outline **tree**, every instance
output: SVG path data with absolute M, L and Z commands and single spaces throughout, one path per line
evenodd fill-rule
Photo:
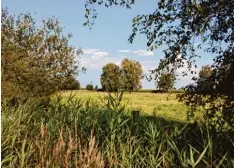
M 93 90 L 93 85 L 91 84 L 87 84 L 86 86 L 86 90 L 91 90 L 89 91 Z
M 95 90 L 99 89 L 98 88 L 97 84 L 95 87 Z
M 157 83 L 156 81 L 157 86 L 160 90 L 169 91 L 167 90 L 173 89 L 175 80 L 174 75 L 175 74 L 169 73 L 163 73 L 158 79 Z
M 112 63 L 110 63 L 106 65 L 103 67 L 103 71 L 101 75 L 101 82 L 103 89 L 104 89 L 111 92 L 113 91 L 115 92 L 121 90 L 121 89 L 129 91 L 133 91 L 138 89 L 141 88 L 141 80 L 140 82 L 143 70 L 142 72 L 142 67 L 140 63 L 136 61 L 132 60 L 129 60 L 125 58 L 126 59 L 123 59 L 121 64 L 121 68 L 118 66 Z
M 208 65 L 204 66 L 203 65 L 199 73 L 199 78 L 197 80 L 197 87 L 200 91 L 198 92 L 211 92 L 209 91 L 213 90 L 214 85 L 215 87 L 215 82 L 211 80 L 212 72 L 213 74 L 212 68 Z
M 65 78 L 63 84 L 60 85 L 59 90 L 79 90 L 80 88 L 80 82 L 73 77 L 74 76 L 68 76 L 70 77 L 66 77 L 66 80 Z
M 212 74 L 212 68 L 208 65 L 204 66 L 203 65 L 199 73 L 199 78 L 202 80 L 207 78 L 211 76 Z
M 212 66 L 213 72 L 210 78 L 216 84 L 213 90 L 209 92 L 201 93 L 198 89 L 191 85 L 187 87 L 187 93 L 183 96 L 182 100 L 193 108 L 197 104 L 205 106 L 205 104 L 216 104 L 221 95 L 223 102 L 219 107 L 214 107 L 210 108 L 209 113 L 206 109 L 207 118 L 212 120 L 216 112 L 221 113 L 221 120 L 227 122 L 234 129 L 234 117 L 233 113 L 234 105 L 234 45 L 234 12 L 233 8 L 234 0 L 224 0 L 220 1 L 208 0 L 204 1 L 200 0 L 161 0 L 153 13 L 143 15 L 139 15 L 133 18 L 133 28 L 129 40 L 132 43 L 137 33 L 145 34 L 147 38 L 147 45 L 151 51 L 162 45 L 166 45 L 168 47 L 164 51 L 165 57 L 161 61 L 158 67 L 151 72 L 156 74 L 170 64 L 172 64 L 176 67 L 183 67 L 185 61 L 187 61 L 188 69 L 190 70 L 196 57 L 203 57 L 205 56 L 198 55 L 196 51 L 198 49 L 202 49 L 214 56 L 214 62 Z M 93 1 L 86 1 L 86 12 L 85 16 L 87 19 L 86 26 L 92 26 L 97 14 L 93 4 L 104 5 L 107 7 L 114 6 L 121 6 L 129 8 L 134 4 L 135 0 L 97 0 Z M 201 102 L 197 97 L 199 93 L 199 96 L 208 97 L 205 101 Z M 201 43 L 194 43 L 195 39 L 201 39 Z M 181 55 L 181 59 L 177 59 L 179 54 Z M 219 125 L 221 125 L 225 122 L 220 122 Z
M 42 26 L 37 27 L 35 21 L 29 13 L 25 14 L 21 14 L 17 17 L 10 15 L 6 9 L 2 10 L 1 21 L 1 41 L 2 43 L 1 50 L 2 91 L 2 99 L 26 99 L 30 97 L 40 97 L 47 96 L 58 90 L 63 83 L 69 76 L 76 75 L 78 66 L 75 57 L 79 52 L 76 53 L 73 47 L 68 44 L 71 35 L 64 35 L 57 19 L 42 20 Z
M 142 87 L 141 84 L 141 79 L 143 71 L 142 68 L 141 64 L 137 61 L 132 60 L 128 60 L 126 57 L 125 59 L 123 59 L 121 63 L 122 73 L 123 87 L 125 90 L 132 91 L 140 89 Z
M 102 74 L 101 75 L 101 84 L 103 89 L 107 91 L 111 91 L 109 92 L 115 91 L 115 92 L 121 89 L 122 84 L 121 83 L 121 71 L 120 67 L 116 65 L 113 63 L 108 63 L 108 64 L 104 66 L 102 70 L 103 70 Z

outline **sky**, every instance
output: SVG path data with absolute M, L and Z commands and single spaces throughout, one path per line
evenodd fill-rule
M 147 73 L 149 69 L 156 68 L 160 60 L 164 56 L 163 52 L 164 46 L 153 51 L 147 51 L 146 40 L 147 42 L 146 36 L 138 34 L 134 40 L 133 44 L 128 43 L 128 38 L 131 33 L 132 28 L 131 26 L 133 17 L 142 14 L 152 13 L 155 9 L 157 5 L 157 0 L 138 0 L 131 10 L 119 7 L 106 8 L 104 7 L 97 7 L 98 16 L 92 29 L 83 26 L 85 19 L 84 14 L 85 16 L 84 0 L 41 0 L 34 1 L 30 0 L 2 0 L 2 8 L 8 8 L 9 13 L 17 15 L 20 13 L 30 12 L 36 20 L 37 24 L 41 23 L 42 19 L 50 18 L 54 16 L 59 19 L 61 25 L 64 29 L 64 34 L 73 33 L 73 38 L 68 42 L 76 48 L 80 48 L 83 50 L 83 54 L 80 59 L 80 67 L 84 67 L 88 70 L 84 73 L 80 72 L 77 78 L 80 82 L 83 88 L 87 84 L 91 83 L 100 87 L 100 76 L 104 65 L 111 62 L 119 65 L 123 58 L 139 61 L 142 65 L 144 73 Z M 202 65 L 211 64 L 212 56 L 199 50 L 199 54 L 203 56 L 203 57 L 197 60 L 198 67 L 195 71 L 199 71 Z M 180 75 L 175 85 L 178 88 L 185 86 L 191 82 L 192 75 L 184 77 Z M 143 88 L 151 89 L 155 89 L 155 82 L 153 81 L 142 80 L 142 84 Z M 187 69 L 178 69 L 178 74 Z

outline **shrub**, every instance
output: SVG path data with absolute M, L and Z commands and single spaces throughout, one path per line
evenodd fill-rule
M 74 78 L 72 77 L 70 77 L 66 79 L 63 83 L 62 85 L 61 83 L 60 90 L 79 90 L 80 88 L 80 82 Z
M 97 90 L 96 88 L 96 91 L 100 92 L 104 92 L 106 91 L 102 88 L 98 88 Z
M 169 93 L 185 93 L 185 90 L 181 89 L 172 89 L 174 90 L 169 90 Z
M 93 85 L 91 84 L 87 84 L 86 86 L 86 90 L 93 90 Z
M 168 93 L 168 91 L 166 90 L 153 90 L 150 92 L 155 93 Z

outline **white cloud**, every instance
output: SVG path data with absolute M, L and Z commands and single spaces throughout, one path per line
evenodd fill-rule
M 193 77 L 197 77 L 199 72 L 201 68 L 196 68 L 193 66 L 189 68 L 188 62 L 184 59 L 183 58 L 181 55 L 180 53 L 177 57 L 177 61 L 181 62 L 180 61 L 183 63 L 183 67 L 178 68 L 176 69 L 176 73 L 180 75 L 183 75 L 183 73 L 187 73 L 189 75 L 187 76 Z M 193 72 L 193 74 L 189 73 L 192 72 Z M 190 68 L 190 72 L 189 70 Z
M 118 50 L 118 52 L 123 53 L 128 53 L 132 51 L 128 50 Z
M 102 67 L 109 63 L 115 63 L 116 65 L 120 65 L 121 61 L 121 59 L 117 58 L 103 57 L 99 59 L 101 60 L 94 59 L 91 57 L 82 57 L 80 62 L 83 67 L 87 68 L 87 70 L 91 69 L 100 70 L 102 69 Z
M 94 54 L 96 52 L 100 51 L 100 49 L 82 49 L 83 53 L 86 54 Z
M 102 51 L 99 49 L 83 49 L 84 56 L 85 55 L 91 55 L 90 59 L 91 58 L 96 60 L 107 56 L 108 56 L 108 52 Z
M 101 68 L 104 64 L 105 66 L 105 64 L 109 58 L 107 57 L 109 54 L 108 52 L 100 50 L 101 49 L 83 49 L 83 51 L 84 55 L 82 55 L 80 60 L 81 66 L 83 66 L 87 68 L 87 69 L 92 68 Z
M 139 56 L 152 56 L 155 54 L 151 51 L 143 50 L 139 49 L 141 50 L 137 50 L 133 52 L 135 54 Z
M 182 59 L 183 65 L 184 66 L 176 69 L 176 74 L 178 75 L 177 78 L 176 86 L 177 88 L 183 86 L 185 86 L 189 84 L 193 84 L 195 82 L 191 79 L 193 79 L 193 77 L 198 77 L 199 72 L 201 68 L 199 67 L 195 68 L 194 66 L 190 68 L 190 71 L 189 68 L 188 63 L 187 61 L 183 59 L 181 55 L 180 56 L 179 54 L 177 59 Z M 192 72 L 194 73 L 191 73 Z
M 92 56 L 91 57 L 91 58 L 96 60 L 104 57 L 108 56 L 108 52 L 100 51 L 96 51 L 98 52 L 94 52 Z

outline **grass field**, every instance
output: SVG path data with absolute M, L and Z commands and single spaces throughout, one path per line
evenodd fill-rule
M 74 99 L 66 99 L 72 92 L 65 92 L 61 94 L 67 102 L 61 97 L 54 99 L 33 100 L 14 106 L 2 103 L 2 124 L 1 167 L 18 167 L 22 168 L 27 167 L 62 167 L 67 168 L 71 167 L 80 168 L 112 168 L 127 167 L 131 168 L 140 167 L 155 168 L 220 167 L 234 168 L 234 132 L 218 132 L 214 129 L 210 129 L 204 125 L 200 127 L 199 125 L 166 120 L 162 118 L 143 116 L 152 114 L 151 109 L 161 107 L 162 115 L 167 115 L 166 118 L 174 117 L 178 120 L 185 115 L 184 106 L 175 100 L 175 95 L 171 95 L 167 102 L 165 94 L 138 93 L 126 94 L 124 98 L 125 103 L 128 99 L 133 104 L 138 104 L 134 108 L 141 107 L 144 112 L 139 118 L 134 119 L 125 112 L 121 112 L 111 109 L 107 106 L 103 106 L 99 103 L 93 103 L 90 101 L 85 101 L 89 98 L 99 101 L 97 92 L 93 92 L 77 91 L 76 97 L 82 97 L 77 101 Z M 133 108 L 129 102 L 128 108 Z
M 140 92 L 136 92 L 134 93 L 124 93 L 123 100 L 123 104 L 126 104 L 126 109 L 131 111 L 132 110 L 140 110 L 142 116 L 143 115 L 147 115 L 161 117 L 172 120 L 177 121 L 186 121 L 187 119 L 186 112 L 187 114 L 187 107 L 176 99 L 176 94 L 174 93 L 171 94 L 167 93 L 154 93 Z M 107 95 L 107 94 L 108 93 L 92 91 L 81 90 L 77 91 L 68 91 L 62 92 L 62 97 L 67 98 L 71 95 L 75 94 L 75 98 L 89 99 L 100 102 L 100 97 L 108 96 Z

